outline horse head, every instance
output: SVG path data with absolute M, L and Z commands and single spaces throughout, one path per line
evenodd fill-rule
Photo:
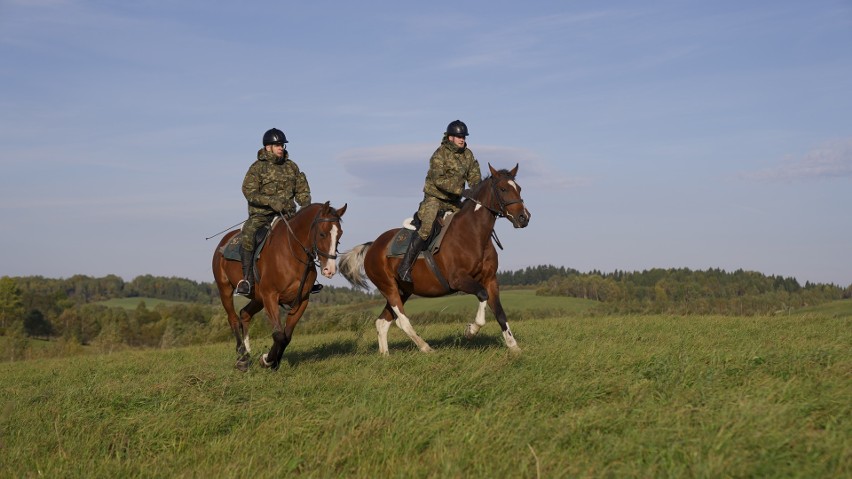
M 331 207 L 329 201 L 321 205 L 317 214 L 313 221 L 311 231 L 313 246 L 313 251 L 317 255 L 321 270 L 321 274 L 327 278 L 331 278 L 336 272 L 336 266 L 337 250 L 343 231 L 341 224 L 341 219 L 347 208 L 348 204 L 338 209 Z
M 491 175 L 478 185 L 473 194 L 474 201 L 488 209 L 497 216 L 505 216 L 515 228 L 523 228 L 528 225 L 531 215 L 525 206 L 521 194 L 521 188 L 515 180 L 518 168 L 518 164 L 511 170 L 497 170 L 488 164 Z

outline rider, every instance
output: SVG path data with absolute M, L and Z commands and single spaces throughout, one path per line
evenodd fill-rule
M 305 175 L 289 157 L 285 144 L 288 142 L 284 133 L 280 129 L 272 128 L 263 134 L 263 148 L 258 151 L 257 160 L 249 168 L 242 185 L 242 192 L 247 200 L 249 217 L 242 227 L 241 250 L 241 259 L 244 278 L 238 283 L 235 294 L 242 295 L 250 295 L 253 279 L 253 260 L 256 233 L 258 229 L 271 223 L 276 214 L 281 213 L 289 220 L 296 212 L 296 201 L 301 207 L 311 203 L 310 189 Z
M 466 139 L 468 132 L 467 125 L 458 119 L 449 123 L 440 145 L 432 155 L 423 190 L 425 199 L 420 203 L 417 213 L 420 223 L 416 234 L 412 238 L 397 270 L 398 280 L 411 283 L 411 270 L 416 258 L 425 245 L 425 241 L 431 234 L 434 221 L 439 211 L 458 211 L 465 182 L 472 188 L 478 185 L 481 181 L 480 167 L 471 150 L 467 148 Z

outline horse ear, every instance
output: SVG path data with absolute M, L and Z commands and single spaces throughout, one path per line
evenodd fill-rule
M 348 204 L 345 203 L 344 206 L 337 210 L 337 215 L 338 217 L 342 217 L 344 214 L 347 208 Z
M 510 172 L 512 178 L 515 178 L 519 165 L 517 162 L 516 165 Z
M 498 176 L 498 173 L 491 165 L 489 161 L 488 166 L 492 177 L 494 177 Z

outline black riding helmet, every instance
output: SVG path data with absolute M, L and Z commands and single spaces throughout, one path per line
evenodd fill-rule
M 263 138 L 263 146 L 275 144 L 283 144 L 288 142 L 284 133 L 280 130 L 276 128 L 272 128 L 264 133 Z
M 450 123 L 447 127 L 446 133 L 448 136 L 463 137 L 468 136 L 468 129 L 465 123 L 459 120 L 455 120 Z

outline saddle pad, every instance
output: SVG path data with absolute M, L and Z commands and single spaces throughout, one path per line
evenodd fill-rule
M 221 253 L 225 259 L 230 260 L 241 261 L 240 250 L 241 246 L 241 233 L 238 233 L 231 238 L 221 249 Z
M 242 231 L 232 237 L 220 250 L 223 256 L 226 260 L 241 261 L 241 257 L 240 253 L 241 249 L 241 243 Z M 264 236 L 262 241 L 255 247 L 255 260 L 259 255 L 265 244 L 270 232 L 276 227 L 279 221 L 279 217 L 276 216 L 271 223 L 269 230 Z
M 399 229 L 387 248 L 387 257 L 400 257 L 404 255 L 410 242 L 411 236 L 417 232 L 406 228 Z M 442 220 L 442 226 L 440 231 L 426 249 L 435 255 L 440 248 L 443 237 L 455 215 L 451 213 L 445 215 Z M 423 257 L 422 251 L 417 257 Z

